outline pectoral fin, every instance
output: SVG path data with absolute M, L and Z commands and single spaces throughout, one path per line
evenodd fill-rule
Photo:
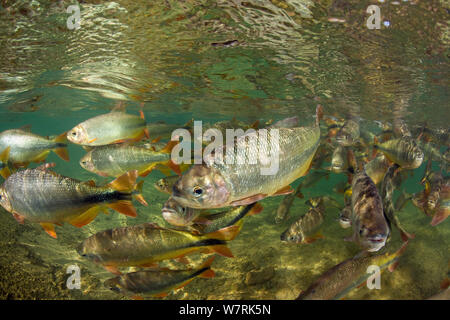
M 286 195 L 290 194 L 294 192 L 294 189 L 289 185 L 275 192 L 272 196 L 282 195 Z
M 267 194 L 257 194 L 252 196 L 238 200 L 234 201 L 230 203 L 231 206 L 235 206 L 248 205 L 263 199 L 267 197 Z
M 52 237 L 56 239 L 57 237 L 55 230 L 54 225 L 53 223 L 40 223 L 41 225 L 48 234 Z

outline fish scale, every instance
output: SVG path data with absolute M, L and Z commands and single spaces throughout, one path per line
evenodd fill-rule
M 278 172 L 273 175 L 261 175 L 261 164 L 215 164 L 210 165 L 221 173 L 228 185 L 231 195 L 231 200 L 238 200 L 256 194 L 272 194 L 286 186 L 300 177 L 307 171 L 313 156 L 319 145 L 320 131 L 318 126 L 313 128 L 279 128 L 279 143 L 280 149 L 279 168 Z M 271 155 L 272 151 L 270 147 L 259 150 L 259 144 L 251 144 L 248 154 L 258 160 L 259 152 Z M 245 148 L 238 148 L 236 158 L 240 157 L 244 157 L 246 153 Z
M 60 176 L 48 171 L 34 169 L 19 172 L 11 176 L 5 183 L 4 187 L 7 191 L 14 211 L 19 213 L 31 221 L 40 222 L 60 222 L 89 209 L 95 204 L 117 198 L 117 192 L 111 189 L 105 193 L 105 188 L 92 187 L 77 180 L 68 177 Z

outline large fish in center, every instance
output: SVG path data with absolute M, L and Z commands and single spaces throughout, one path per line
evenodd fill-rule
M 274 174 L 266 175 L 261 174 L 261 163 L 252 164 L 246 161 L 242 164 L 233 162 L 229 165 L 226 160 L 222 163 L 213 162 L 206 164 L 192 166 L 174 185 L 172 195 L 174 199 L 184 206 L 195 208 L 219 208 L 229 206 L 246 205 L 271 196 L 286 194 L 293 192 L 289 184 L 307 173 L 320 141 L 320 132 L 319 123 L 322 113 L 322 108 L 318 106 L 316 112 L 316 125 L 312 127 L 286 128 L 277 128 L 279 138 L 278 169 Z M 245 139 L 251 136 L 251 133 L 239 137 L 237 145 L 244 140 L 243 148 L 239 147 L 236 151 L 236 158 L 247 159 L 251 157 L 257 159 L 261 154 L 270 155 L 274 152 L 270 147 L 271 143 L 267 143 L 266 149 L 261 149 L 259 143 L 245 143 Z M 270 130 L 267 136 L 273 137 Z

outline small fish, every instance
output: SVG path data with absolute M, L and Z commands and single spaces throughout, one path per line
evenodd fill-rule
M 364 169 L 367 175 L 371 178 L 373 182 L 377 185 L 382 181 L 389 167 L 389 162 L 383 153 L 379 154 L 373 159 L 368 162 L 364 165 Z
M 286 230 L 281 234 L 281 241 L 286 242 L 301 244 L 306 243 L 311 243 L 320 238 L 324 237 L 320 234 L 312 234 L 320 227 L 324 220 L 324 207 L 322 199 L 318 199 L 313 202 L 307 213 L 303 215 L 298 219 Z
M 260 213 L 264 208 L 258 203 L 254 203 L 244 206 L 240 206 L 228 209 L 228 210 L 216 213 L 205 215 L 203 219 L 200 224 L 194 225 L 194 228 L 201 233 L 204 234 L 217 231 L 230 226 L 237 225 L 242 227 L 242 222 L 244 217 L 254 215 Z M 193 222 L 198 223 L 198 219 Z
M 272 130 L 277 130 L 279 138 L 278 168 L 277 172 L 271 175 L 265 175 L 261 174 L 262 163 L 247 163 L 241 164 L 236 161 L 232 163 L 218 163 L 213 161 L 200 165 L 194 165 L 174 184 L 172 195 L 176 201 L 187 207 L 196 208 L 219 208 L 229 206 L 247 205 L 270 196 L 285 195 L 294 191 L 289 184 L 307 174 L 320 142 L 320 134 L 319 121 L 323 113 L 322 107 L 318 106 L 316 110 L 316 126 L 310 127 L 269 129 L 267 133 L 268 139 L 272 139 L 271 134 Z M 237 148 L 237 158 L 246 159 L 251 158 L 258 159 L 260 143 L 252 143 L 253 137 L 258 137 L 256 132 L 239 137 L 237 145 L 242 147 Z
M 430 224 L 433 226 L 435 226 L 443 222 L 450 214 L 450 187 L 447 183 L 443 188 L 443 189 L 440 196 L 440 201 L 438 206 L 433 216 L 432 220 Z
M 352 221 L 351 223 L 352 208 L 351 201 L 351 197 L 348 193 L 344 193 L 344 208 L 340 211 L 339 216 L 339 220 L 338 218 L 341 227 L 345 229 L 351 227 Z
M 93 147 L 132 141 L 140 141 L 145 135 L 148 139 L 150 136 L 146 126 L 146 122 L 142 110 L 140 117 L 135 115 L 127 114 L 123 108 L 115 108 L 109 113 L 100 115 L 87 120 L 77 125 L 67 133 L 67 139 L 72 143 L 84 146 Z
M 368 277 L 370 277 L 370 273 L 367 273 L 367 268 L 372 265 L 377 265 L 382 270 L 387 268 L 390 272 L 394 271 L 400 257 L 406 249 L 408 242 L 405 242 L 395 253 L 391 254 L 366 255 L 349 259 L 342 262 L 328 270 L 320 276 L 304 291 L 300 293 L 296 300 L 320 300 L 341 299 L 354 288 L 367 281 Z
M 182 227 L 186 227 L 192 225 L 197 217 L 201 214 L 202 210 L 185 207 L 181 205 L 171 197 L 170 197 L 163 206 L 162 211 L 162 215 L 165 220 L 170 224 L 176 226 Z
M 301 192 L 302 186 L 301 182 L 297 187 L 295 192 L 284 196 L 277 209 L 275 219 L 275 224 L 279 224 L 287 219 L 289 215 L 290 209 L 296 197 L 303 197 L 303 195 Z
M 173 186 L 175 183 L 180 177 L 181 176 L 175 175 L 173 176 L 169 176 L 158 180 L 154 185 L 155 188 L 159 191 L 164 193 L 171 194 Z
M 346 121 L 345 122 L 336 135 L 336 142 L 340 145 L 345 147 L 352 146 L 358 143 L 359 142 L 360 134 L 360 130 L 359 123 L 354 120 L 350 119 Z
M 140 295 L 150 295 L 156 297 L 164 297 L 168 295 L 168 292 L 185 286 L 197 277 L 207 278 L 211 278 L 215 276 L 215 272 L 211 269 L 211 265 L 215 257 L 213 256 L 205 261 L 201 266 L 195 269 L 183 270 L 157 269 L 150 269 L 129 273 L 109 279 L 104 282 L 105 287 L 117 293 L 120 293 L 126 295 L 131 295 L 136 299 L 140 299 Z
M 237 40 L 227 40 L 229 41 L 221 42 L 217 42 L 211 43 L 211 46 L 216 47 L 233 47 L 239 45 L 239 41 Z
M 338 173 L 347 172 L 348 168 L 349 168 L 348 155 L 348 150 L 347 148 L 340 145 L 338 145 L 334 150 L 332 154 L 331 165 L 329 169 L 330 170 L 335 173 Z
M 201 251 L 214 252 L 227 257 L 234 257 L 226 245 L 228 241 L 233 240 L 240 231 L 239 226 L 233 226 L 203 235 L 196 235 L 189 232 L 167 228 L 163 228 L 153 223 L 145 223 L 143 224 L 106 230 L 97 233 L 86 239 L 77 249 L 78 253 L 89 260 L 101 265 L 109 271 L 116 274 L 120 274 L 118 267 L 132 266 L 145 267 L 155 267 L 159 261 L 171 259 L 179 258 L 191 253 Z
M 383 207 L 384 213 L 388 221 L 389 225 L 393 224 L 399 231 L 401 235 L 402 241 L 407 241 L 410 239 L 414 239 L 415 235 L 407 232 L 402 226 L 395 212 L 396 212 L 394 204 L 392 199 L 395 187 L 399 187 L 394 184 L 394 176 L 397 174 L 399 167 L 396 163 L 390 167 L 386 173 L 381 185 L 380 192 L 383 202 Z
M 374 144 L 375 152 L 379 150 L 384 153 L 388 160 L 399 165 L 401 167 L 405 169 L 415 169 L 419 167 L 422 163 L 424 158 L 424 154 L 420 147 L 417 144 L 415 140 L 410 137 L 405 136 L 405 137 L 389 140 L 382 143 L 378 143 L 376 138 Z
M 375 184 L 361 167 L 354 176 L 352 182 L 352 213 L 351 218 L 352 222 L 353 234 L 350 240 L 357 242 L 366 250 L 370 252 L 374 252 L 380 250 L 385 244 L 390 232 L 389 227 L 383 212 L 383 203 Z M 352 159 L 352 164 L 356 161 Z
M 95 148 L 87 153 L 80 161 L 80 165 L 85 169 L 89 171 L 105 177 L 117 177 L 128 171 L 134 170 L 138 171 L 139 176 L 144 177 L 148 175 L 157 165 L 162 164 L 170 168 L 176 173 L 181 175 L 180 167 L 172 162 L 170 153 L 173 147 L 177 142 L 172 141 L 167 144 L 166 148 L 160 151 L 155 151 L 140 147 L 124 144 L 103 146 Z
M 27 127 L 23 129 L 18 129 L 8 130 L 0 133 L 0 153 L 4 152 L 9 146 L 8 162 L 17 167 L 27 167 L 30 162 L 41 163 L 39 162 L 44 162 L 50 152 L 51 151 L 55 152 L 60 158 L 66 161 L 69 161 L 69 156 L 67 150 L 66 132 L 53 139 L 50 139 L 31 133 Z
M 137 213 L 131 202 L 132 195 L 136 189 L 142 188 L 142 184 L 136 185 L 137 172 L 133 171 L 125 174 L 105 186 L 97 187 L 93 181 L 83 182 L 67 177 L 62 176 L 49 170 L 55 164 L 47 164 L 35 169 L 29 169 L 11 174 L 0 188 L 0 205 L 10 212 L 19 223 L 23 223 L 25 219 L 40 224 L 50 236 L 56 238 L 56 233 L 54 229 L 55 224 L 60 225 L 65 222 L 81 227 L 93 221 L 101 209 L 110 208 L 128 216 L 135 217 Z

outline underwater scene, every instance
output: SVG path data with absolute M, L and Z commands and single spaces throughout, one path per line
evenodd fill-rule
M 125 300 L 301 300 L 305 299 L 386 300 L 449 300 L 450 234 L 450 182 L 448 172 L 450 159 L 449 102 L 449 1 L 440 0 L 370 0 L 211 0 L 100 1 L 0 0 L 0 300 Z

